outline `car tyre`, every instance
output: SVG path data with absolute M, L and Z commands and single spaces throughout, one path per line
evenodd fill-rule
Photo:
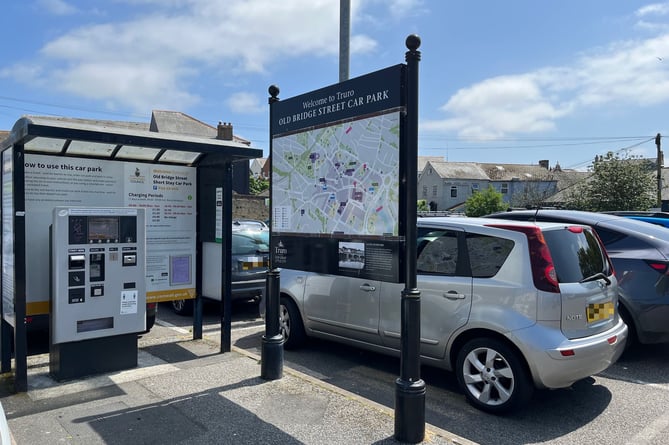
M 145 333 L 147 333 L 152 329 L 155 324 L 156 319 L 156 315 L 154 313 L 154 315 L 146 317 L 146 328 Z
M 619 314 L 623 321 L 628 327 L 628 333 L 625 346 L 624 351 L 627 352 L 631 350 L 633 345 L 638 341 L 637 336 L 637 332 L 632 318 L 627 309 L 623 306 L 619 304 Z
M 172 300 L 171 302 L 173 311 L 178 315 L 182 315 L 187 316 L 193 314 L 193 299 L 181 299 L 179 300 Z
M 279 313 L 279 324 L 281 333 L 284 339 L 284 348 L 288 350 L 292 349 L 296 349 L 303 345 L 306 340 L 306 336 L 303 323 L 299 311 L 294 302 L 289 298 L 283 296 L 280 300 Z
M 456 373 L 458 381 L 469 403 L 480 410 L 495 414 L 501 414 L 515 410 L 527 404 L 533 394 L 534 386 L 523 361 L 514 349 L 502 341 L 491 338 L 480 338 L 471 340 L 465 344 L 458 354 L 456 366 Z

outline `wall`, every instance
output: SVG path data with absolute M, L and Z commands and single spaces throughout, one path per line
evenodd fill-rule
M 269 208 L 266 204 L 267 197 L 263 196 L 247 195 L 233 194 L 233 202 L 232 215 L 233 219 L 240 218 L 245 218 L 266 221 L 269 217 Z

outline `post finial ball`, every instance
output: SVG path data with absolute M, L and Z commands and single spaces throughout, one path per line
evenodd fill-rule
M 273 97 L 276 98 L 279 94 L 280 90 L 279 89 L 276 85 L 271 85 L 268 89 L 269 94 Z
M 405 43 L 407 48 L 411 51 L 415 51 L 420 47 L 421 41 L 421 40 L 419 36 L 415 34 L 411 34 L 406 38 L 406 42 Z

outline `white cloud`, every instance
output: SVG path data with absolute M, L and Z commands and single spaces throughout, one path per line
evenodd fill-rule
M 646 5 L 638 9 L 635 14 L 639 17 L 652 16 L 658 16 L 669 15 L 669 2 L 665 2 L 661 3 L 657 3 Z
M 55 90 L 65 91 L 78 96 L 104 98 L 120 107 L 131 106 L 137 111 L 155 108 L 158 100 L 166 107 L 182 108 L 199 100 L 197 96 L 189 92 L 191 85 L 204 70 L 219 72 L 224 81 L 249 73 L 264 73 L 276 61 L 308 55 L 314 58 L 329 57 L 336 63 L 339 41 L 339 3 L 331 0 L 171 0 L 125 0 L 124 16 L 133 14 L 133 5 L 139 5 L 142 13 L 124 22 L 110 22 L 88 25 L 75 29 L 44 45 L 36 60 L 10 66 L 1 72 L 5 76 L 29 72 L 32 76 L 14 77 L 18 81 L 29 83 L 40 82 Z M 352 29 L 351 53 L 364 53 L 376 50 L 376 40 Z M 60 5 L 64 11 L 68 5 L 60 0 L 41 0 L 54 7 Z M 352 1 L 352 18 L 360 8 L 359 1 Z M 108 7 L 119 6 L 111 2 Z
M 455 132 L 462 138 L 497 138 L 510 134 L 527 134 L 556 129 L 556 121 L 578 110 L 596 110 L 601 107 L 648 106 L 669 101 L 669 33 L 658 37 L 642 40 L 616 43 L 607 48 L 594 50 L 580 57 L 572 66 L 543 68 L 527 74 L 495 77 L 457 91 L 441 108 L 451 117 L 421 123 L 421 130 L 436 132 Z
M 56 15 L 66 15 L 73 14 L 78 12 L 77 8 L 62 0 L 39 0 L 38 5 L 41 9 Z
M 459 90 L 441 109 L 457 117 L 440 121 L 430 121 L 421 123 L 421 130 L 436 130 L 457 131 L 462 138 L 494 138 L 503 136 L 508 133 L 530 133 L 554 129 L 554 120 L 567 112 L 568 107 L 552 104 L 550 100 L 541 93 L 541 77 L 533 74 L 523 76 L 506 76 L 489 79 L 473 86 Z
M 229 108 L 234 112 L 244 114 L 249 114 L 263 112 L 267 112 L 269 106 L 262 102 L 258 96 L 247 92 L 239 92 L 232 95 L 226 102 Z

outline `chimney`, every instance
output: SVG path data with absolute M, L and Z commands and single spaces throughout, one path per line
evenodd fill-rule
M 549 169 L 549 160 L 539 160 L 539 166 L 542 167 L 547 170 Z
M 225 123 L 219 121 L 217 128 L 217 135 L 216 139 L 232 141 L 233 139 L 233 127 L 231 123 Z

